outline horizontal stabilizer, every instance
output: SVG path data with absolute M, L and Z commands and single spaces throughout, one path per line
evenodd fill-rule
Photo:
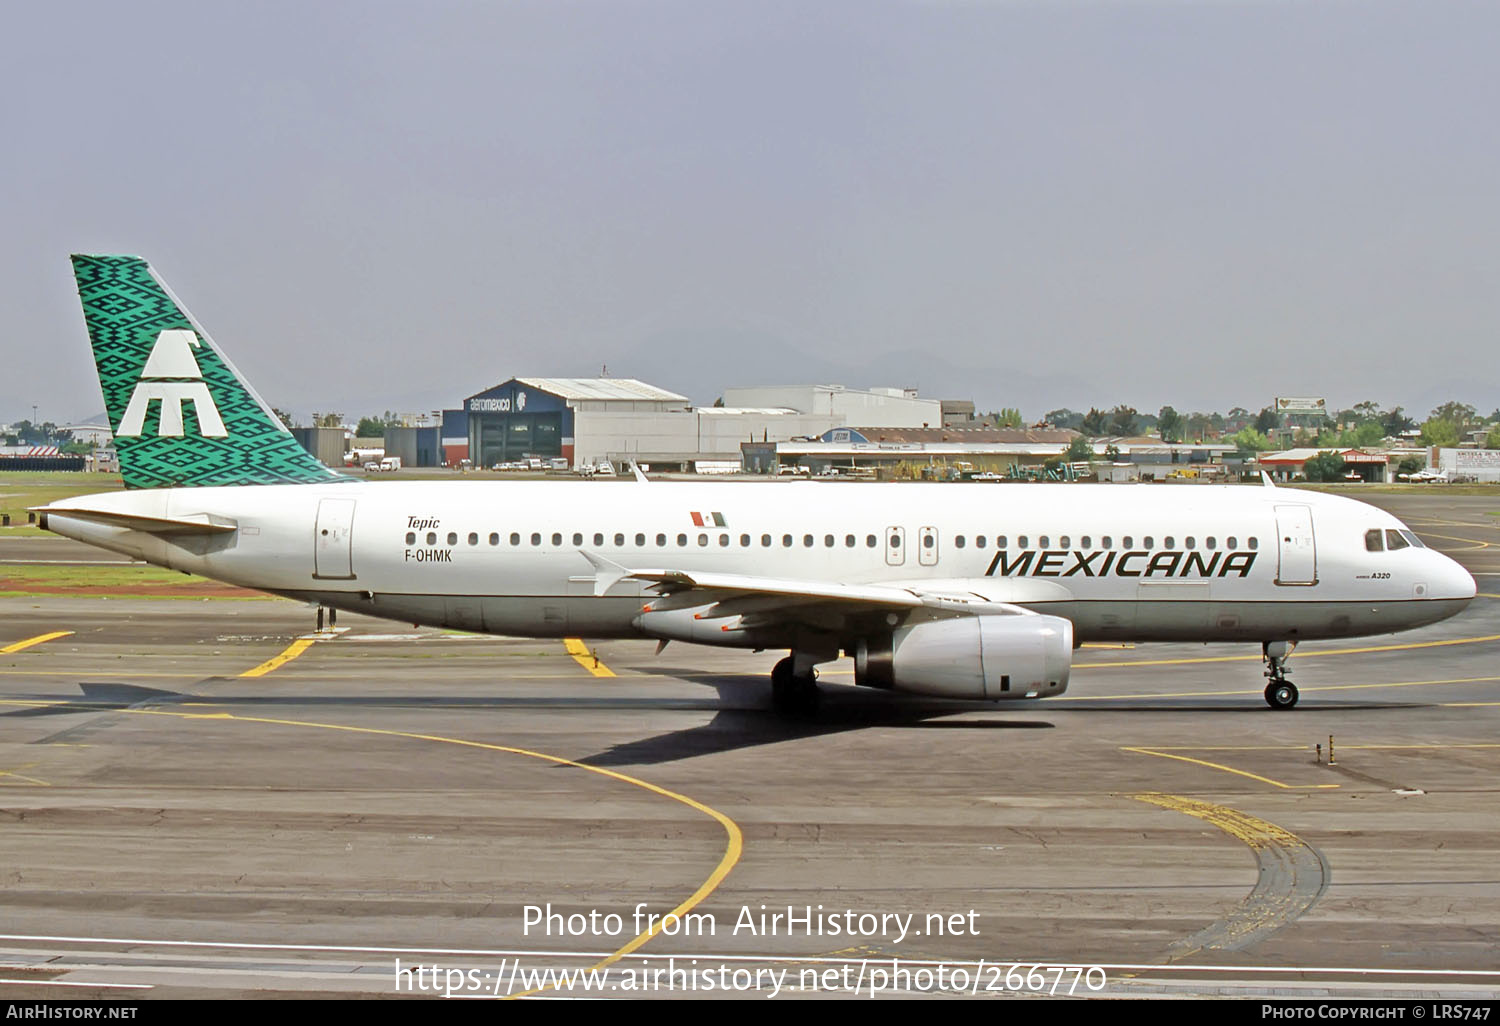
M 210 535 L 230 533 L 239 529 L 236 521 L 210 514 L 194 514 L 173 518 L 155 517 L 91 509 L 72 508 L 51 505 L 35 509 L 45 517 L 58 516 L 82 520 L 103 525 L 159 535 L 180 535 L 187 534 Z

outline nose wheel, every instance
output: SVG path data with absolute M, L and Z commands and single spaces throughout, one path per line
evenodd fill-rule
M 1265 674 L 1269 681 L 1264 693 L 1265 700 L 1272 709 L 1284 710 L 1293 708 L 1297 703 L 1299 696 L 1298 688 L 1287 679 L 1286 663 L 1296 642 L 1281 642 L 1268 642 L 1263 644 L 1263 657 L 1267 665 Z
M 1283 678 L 1279 681 L 1273 679 L 1265 690 L 1264 695 L 1269 706 L 1274 709 L 1291 709 L 1297 704 L 1299 693 L 1295 685 Z

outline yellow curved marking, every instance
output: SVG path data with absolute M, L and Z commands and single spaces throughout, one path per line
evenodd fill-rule
M 1438 551 L 1446 552 L 1455 551 L 1471 551 L 1491 547 L 1491 543 L 1467 538 L 1422 532 L 1423 537 L 1428 537 L 1469 543 L 1467 547 L 1452 549 L 1439 549 Z
M 305 651 L 316 643 L 316 639 L 306 638 L 299 638 L 279 654 L 257 666 L 240 674 L 241 678 L 254 678 L 263 676 L 301 655 Z
M 1297 649 L 1293 654 L 1293 659 L 1300 653 L 1305 658 L 1439 647 L 1500 641 L 1500 634 L 1447 640 L 1323 650 Z M 1157 660 L 1128 660 L 1098 663 L 1074 663 L 1072 668 L 1113 668 L 1241 661 L 1262 661 L 1262 656 L 1246 655 L 1202 657 Z
M 717 888 L 737 863 L 743 851 L 743 835 L 737 824 L 723 813 L 682 794 L 622 773 L 531 750 L 458 738 L 378 728 L 264 717 L 239 716 L 227 713 L 196 714 L 157 709 L 121 709 L 116 711 L 129 714 L 169 716 L 186 719 L 210 719 L 325 729 L 338 731 L 430 741 L 524 756 L 583 770 L 633 785 L 679 802 L 716 820 L 725 829 L 728 839 L 725 852 L 714 870 L 698 889 L 668 914 L 680 918 L 700 903 Z M 665 916 L 648 929 L 590 968 L 603 968 L 628 955 L 649 941 L 665 927 Z M 537 991 L 531 991 L 513 996 L 522 997 Z
M 35 636 L 0 648 L 0 654 L 7 654 L 17 652 L 55 639 L 72 635 L 74 631 L 58 631 Z
M 1142 747 L 1122 746 L 1120 750 L 1139 754 L 1148 755 L 1190 763 L 1248 778 L 1284 789 L 1330 789 L 1340 787 L 1338 783 L 1297 785 L 1284 783 L 1273 779 L 1224 765 L 1203 760 Z
M 1269 841 L 1288 846 L 1305 846 L 1306 842 L 1286 829 L 1228 807 L 1178 796 L 1152 792 L 1129 795 L 1134 799 L 1205 820 L 1256 850 L 1261 850 Z
M 1105 701 L 1200 697 L 1229 697 L 1262 694 L 1262 691 L 1251 690 L 1247 691 L 1208 691 L 1115 695 L 1062 695 L 1045 699 L 1049 703 L 1056 703 L 1074 701 Z M 1311 686 L 1299 688 L 1304 693 L 1364 689 L 1373 689 L 1414 686 L 1430 686 L 1492 682 L 1500 681 L 1500 676 L 1421 681 L 1338 685 Z
M 616 677 L 615 673 L 599 661 L 597 657 L 580 638 L 565 638 L 564 643 L 569 654 L 595 677 Z

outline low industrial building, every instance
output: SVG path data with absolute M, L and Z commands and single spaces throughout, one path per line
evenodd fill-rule
M 1323 453 L 1334 453 L 1344 460 L 1346 474 L 1356 474 L 1360 480 L 1368 482 L 1386 482 L 1389 478 L 1389 463 L 1386 455 L 1357 449 L 1321 448 L 1299 448 L 1278 452 L 1264 453 L 1258 457 L 1258 465 L 1275 480 L 1288 481 L 1305 475 L 1305 465 L 1307 461 Z

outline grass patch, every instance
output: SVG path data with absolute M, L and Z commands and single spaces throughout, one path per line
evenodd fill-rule
M 201 577 L 151 566 L 126 564 L 119 566 L 0 566 L 0 596 L 9 597 L 52 595 L 170 598 L 261 599 L 274 597 L 264 593 L 223 584 Z
M 26 524 L 28 508 L 83 495 L 120 490 L 124 486 L 119 475 L 81 472 L 37 472 L 33 473 L 0 473 L 0 513 L 10 513 L 12 527 L 0 529 L 0 537 L 33 536 L 52 536 L 35 525 Z
M 1500 495 L 1500 484 L 1490 483 L 1446 484 L 1430 483 L 1426 484 L 1384 483 L 1379 484 L 1363 483 L 1299 483 L 1278 483 L 1277 488 L 1302 489 L 1357 497 L 1362 494 L 1435 495 Z

